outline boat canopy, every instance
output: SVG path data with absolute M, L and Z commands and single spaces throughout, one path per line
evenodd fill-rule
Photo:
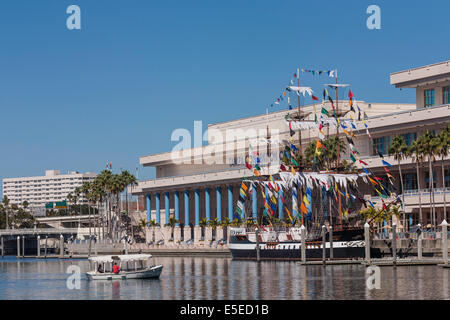
M 110 255 L 100 256 L 90 257 L 89 259 L 90 261 L 99 262 L 111 262 L 119 260 L 122 261 L 136 261 L 149 259 L 153 256 L 149 254 L 130 254 L 128 255 Z

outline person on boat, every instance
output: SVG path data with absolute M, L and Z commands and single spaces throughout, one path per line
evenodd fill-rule
M 120 272 L 120 268 L 115 262 L 114 265 L 112 269 L 113 269 L 113 273 L 116 274 L 118 274 Z
M 101 263 L 100 263 L 97 270 L 99 273 L 104 273 L 103 267 Z

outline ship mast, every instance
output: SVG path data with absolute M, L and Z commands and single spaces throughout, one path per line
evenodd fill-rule
M 302 167 L 303 162 L 302 155 L 302 149 L 301 132 L 301 128 L 299 128 L 299 171 Z M 298 92 L 298 118 L 300 122 L 301 120 L 300 99 L 300 92 Z M 300 86 L 300 70 L 298 67 L 297 72 L 297 84 L 299 88 Z M 300 189 L 300 203 L 302 203 L 303 199 L 303 193 L 302 189 Z M 301 214 L 301 225 L 304 225 L 304 214 Z M 298 201 L 299 199 L 297 199 L 297 208 L 300 208 L 301 211 L 301 206 L 298 206 Z
M 337 123 L 337 165 L 336 170 L 337 174 L 339 172 L 340 158 L 340 142 L 339 127 L 339 123 Z M 339 115 L 339 107 L 338 86 L 338 77 L 337 68 L 336 70 L 336 85 L 335 89 L 336 93 L 336 114 Z M 340 221 L 341 229 L 342 227 L 342 220 L 341 199 L 341 195 L 339 192 L 338 197 L 338 212 Z
M 336 103 L 335 111 L 336 113 L 336 117 L 339 117 L 339 97 L 338 95 L 339 91 L 338 89 L 340 86 L 343 87 L 349 86 L 345 84 L 340 84 L 338 83 L 338 79 L 337 68 L 336 71 L 336 79 L 335 84 L 329 84 L 328 86 L 331 88 L 335 87 Z M 337 125 L 336 129 L 337 145 L 337 152 L 336 169 L 336 173 L 338 173 L 340 164 L 340 139 L 339 128 L 339 124 L 337 121 L 336 125 Z M 338 200 L 338 211 L 340 223 L 341 229 L 342 227 L 342 210 L 341 195 L 339 192 L 337 196 Z
M 299 146 L 300 166 L 301 168 L 302 162 L 302 157 L 301 159 L 302 153 L 302 148 L 301 135 L 301 131 L 299 128 Z M 300 95 L 298 92 L 298 114 L 299 122 L 301 119 L 300 102 Z M 298 67 L 297 72 L 297 84 L 299 88 L 300 86 L 300 71 Z

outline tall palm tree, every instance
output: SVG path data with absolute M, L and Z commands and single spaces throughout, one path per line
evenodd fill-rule
M 96 177 L 95 182 L 98 188 L 104 195 L 102 199 L 104 203 L 104 216 L 102 220 L 106 223 L 106 230 L 107 236 L 111 238 L 110 227 L 110 221 L 111 211 L 110 213 L 111 205 L 111 191 L 110 193 L 111 188 L 110 186 L 112 178 L 112 174 L 110 170 L 104 170 Z M 103 228 L 105 227 L 103 224 Z
M 100 214 L 100 205 L 104 200 L 106 196 L 106 193 L 99 180 L 95 179 L 92 183 L 92 199 L 97 208 L 97 220 L 96 222 L 98 234 L 100 237 L 100 233 L 104 238 L 104 226 L 105 225 L 100 222 L 103 220 L 101 215 Z M 101 228 L 103 229 L 103 232 L 101 233 Z
M 448 157 L 450 145 L 450 125 L 447 125 L 447 127 L 443 129 L 439 135 L 438 136 L 439 142 L 437 155 L 441 156 L 441 169 L 443 185 L 443 195 L 444 215 L 444 219 L 447 220 L 446 205 L 446 184 L 445 179 L 444 160 L 447 155 Z
M 419 196 L 419 222 L 422 226 L 424 224 L 423 220 L 422 207 L 421 195 L 420 178 L 420 173 L 419 164 L 421 164 L 424 158 L 422 148 L 422 146 L 419 140 L 414 140 L 411 144 L 408 149 L 408 156 L 411 157 L 416 164 L 417 185 Z
M 338 143 L 339 145 L 339 156 L 345 153 L 347 148 L 346 144 L 343 139 L 336 137 L 338 136 L 334 136 L 329 138 L 324 141 L 324 145 L 326 149 L 326 153 L 325 153 L 327 160 L 328 164 L 328 168 L 331 168 L 332 163 L 335 162 L 337 172 L 340 169 L 337 167 L 338 151 Z
M 7 196 L 5 195 L 4 194 L 2 201 L 4 207 L 6 220 L 6 229 L 9 229 L 8 212 L 9 210 L 9 204 L 10 202 Z
M 402 159 L 406 158 L 408 151 L 408 147 L 405 140 L 402 136 L 398 135 L 393 139 L 388 149 L 388 154 L 393 156 L 396 161 L 397 159 L 398 165 L 401 185 L 400 191 L 402 192 L 402 199 L 403 211 L 405 211 L 404 189 L 403 180 L 400 162 Z M 405 229 L 406 227 L 406 214 L 404 214 L 404 219 L 403 223 Z
M 76 205 L 80 197 L 81 193 L 81 187 L 76 187 L 74 190 L 74 196 L 73 198 L 75 210 L 76 210 Z M 81 214 L 81 206 L 79 209 L 79 214 Z
M 427 130 L 424 135 L 419 138 L 420 143 L 422 146 L 424 156 L 428 157 L 429 171 L 429 176 L 430 198 L 430 211 L 432 215 L 432 220 L 433 228 L 435 228 L 437 224 L 436 221 L 436 216 L 434 200 L 434 178 L 433 174 L 432 163 L 435 159 L 435 156 L 438 152 L 439 140 L 432 133 Z
M 84 182 L 80 188 L 81 193 L 83 193 L 85 198 L 86 198 L 88 205 L 88 214 L 89 228 L 89 232 L 90 238 L 92 234 L 91 231 L 91 207 L 90 205 L 92 201 L 93 196 L 92 191 L 92 184 L 89 182 Z M 80 210 L 80 215 L 81 213 L 81 208 Z
M 126 197 L 126 213 L 128 217 L 129 212 L 128 211 L 128 186 L 133 186 L 137 185 L 137 180 L 135 176 L 130 173 L 126 170 L 122 172 L 121 172 L 120 176 L 125 187 Z
M 128 171 L 126 170 L 120 173 L 126 187 L 131 186 L 136 186 L 138 182 L 135 176 Z M 126 188 L 125 190 L 127 195 L 126 200 L 128 199 L 128 189 Z M 126 209 L 128 215 L 128 205 Z

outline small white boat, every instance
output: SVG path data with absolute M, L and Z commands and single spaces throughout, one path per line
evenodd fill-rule
M 152 256 L 149 254 L 131 254 L 127 255 L 116 255 L 98 256 L 89 258 L 92 271 L 86 273 L 89 280 L 110 280 L 133 279 L 159 278 L 163 268 L 163 265 L 152 265 L 151 260 Z M 119 273 L 116 274 L 112 272 L 114 263 L 118 265 L 120 269 Z M 98 271 L 100 266 L 100 268 L 103 272 Z M 92 270 L 92 261 L 94 267 Z

